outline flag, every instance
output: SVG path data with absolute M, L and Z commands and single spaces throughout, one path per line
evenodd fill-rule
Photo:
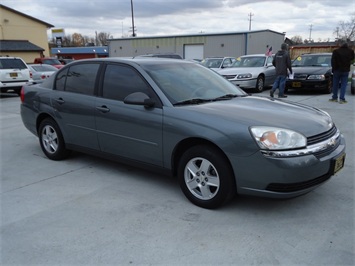
M 272 46 L 269 47 L 267 44 L 267 49 L 265 55 L 268 56 L 272 56 Z

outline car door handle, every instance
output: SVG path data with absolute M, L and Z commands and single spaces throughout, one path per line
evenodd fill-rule
M 56 99 L 54 100 L 59 104 L 63 104 L 66 102 L 61 98 Z
M 106 106 L 99 106 L 95 108 L 101 112 L 106 113 L 110 111 L 110 109 Z

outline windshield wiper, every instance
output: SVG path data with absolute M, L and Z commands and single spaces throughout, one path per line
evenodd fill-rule
M 239 96 L 241 95 L 233 94 L 228 94 L 221 96 L 214 99 L 213 100 L 213 101 L 224 100 L 228 100 Z
M 182 105 L 197 104 L 208 102 L 212 102 L 210 101 L 212 100 L 208 99 L 195 98 L 193 99 L 186 100 L 179 102 L 175 103 L 174 106 Z

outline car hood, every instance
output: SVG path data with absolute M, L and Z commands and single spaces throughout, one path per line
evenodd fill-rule
M 297 74 L 299 73 L 316 74 L 324 74 L 331 70 L 331 68 L 329 67 L 292 67 L 293 73 Z
M 327 113 L 316 108 L 292 102 L 259 96 L 247 96 L 243 97 L 238 97 L 230 100 L 220 101 L 205 104 L 184 106 L 175 108 L 182 108 L 189 112 L 184 115 L 186 120 L 190 120 L 194 123 L 215 123 L 221 125 L 221 130 L 224 130 L 223 127 L 229 128 L 234 124 L 242 124 L 246 127 L 253 126 L 271 126 L 295 130 L 301 133 L 307 137 L 316 135 L 322 133 L 331 129 L 333 125 L 331 118 Z
M 253 73 L 259 73 L 265 68 L 263 67 L 233 67 L 229 68 L 226 68 L 222 70 L 221 69 L 218 73 L 222 75 L 231 75 L 236 74 Z

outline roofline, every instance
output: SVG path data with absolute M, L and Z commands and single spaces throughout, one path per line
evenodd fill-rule
M 30 16 L 26 14 L 20 12 L 9 7 L 5 6 L 1 4 L 0 3 L 0 7 L 17 14 L 28 18 L 32 20 L 36 21 L 47 26 L 47 28 L 51 28 L 55 26 L 53 25 L 38 19 Z
M 213 36 L 228 35 L 243 35 L 253 33 L 267 32 L 271 32 L 285 36 L 285 33 L 283 33 L 277 32 L 269 29 L 265 29 L 263 30 L 246 31 L 234 32 L 214 33 L 203 33 L 191 34 L 173 35 L 169 35 L 151 36 L 137 37 L 119 38 L 109 39 L 108 42 L 113 41 L 122 40 L 126 40 L 145 39 L 150 39 L 167 38 L 186 37 L 198 36 L 199 37 Z

